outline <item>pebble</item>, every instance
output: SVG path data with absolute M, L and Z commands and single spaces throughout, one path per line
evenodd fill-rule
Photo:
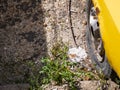
M 82 22 L 83 25 L 87 25 L 87 21 L 85 20 L 83 21 Z

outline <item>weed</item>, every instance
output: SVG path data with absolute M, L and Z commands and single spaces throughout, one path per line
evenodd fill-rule
M 78 81 L 78 78 L 82 78 L 83 80 L 88 79 L 86 80 L 91 79 L 95 79 L 95 75 L 91 72 L 86 71 L 82 70 L 81 71 L 78 67 L 76 70 L 72 69 L 71 70 L 72 66 L 74 69 L 77 65 L 77 63 L 70 62 L 68 59 L 67 53 L 68 49 L 68 47 L 64 44 L 58 43 L 54 45 L 51 51 L 52 57 L 53 58 L 48 57 L 50 58 L 46 58 L 42 59 L 42 63 L 45 65 L 42 67 L 42 69 L 39 73 L 44 75 L 45 76 L 42 80 L 42 84 L 46 84 L 51 83 L 54 81 L 57 85 L 59 85 L 67 83 L 68 85 L 71 89 L 75 89 L 76 87 L 75 83 Z
M 56 43 L 58 44 L 55 44 L 51 50 L 51 56 L 44 58 L 40 60 L 43 66 L 42 68 L 38 67 L 39 68 L 34 67 L 36 66 L 34 62 L 28 64 L 32 67 L 31 73 L 32 72 L 34 72 L 30 75 L 29 80 L 29 81 L 31 85 L 31 89 L 33 90 L 37 90 L 41 89 L 40 85 L 41 86 L 55 82 L 53 83 L 56 85 L 68 84 L 69 88 L 69 89 L 74 90 L 76 90 L 77 85 L 75 84 L 80 80 L 94 80 L 98 78 L 94 73 L 83 70 L 79 69 L 81 68 L 77 68 L 75 67 L 80 65 L 76 65 L 79 63 L 74 63 L 69 61 L 68 58 L 67 54 L 68 50 L 68 48 L 65 44 L 61 43 Z
M 51 49 L 52 57 L 53 58 L 48 58 L 42 59 L 42 63 L 45 65 L 42 67 L 42 71 L 41 69 L 40 74 L 43 74 L 45 76 L 42 81 L 43 84 L 46 84 L 54 82 L 52 81 L 56 82 L 57 85 L 60 85 L 64 83 L 68 83 L 69 86 L 73 88 L 75 80 L 74 81 L 74 77 L 77 75 L 75 73 L 71 71 L 69 67 L 74 65 L 75 64 L 70 62 L 66 59 L 68 59 L 67 54 L 68 49 L 66 45 L 65 44 L 61 45 L 62 44 L 58 43 L 54 45 L 52 51 Z

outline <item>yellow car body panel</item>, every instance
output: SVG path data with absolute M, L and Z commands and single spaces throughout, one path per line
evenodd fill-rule
M 98 18 L 100 25 L 100 31 L 101 35 L 104 45 L 104 46 L 108 60 L 108 61 L 111 66 L 115 71 L 118 75 L 120 78 L 120 11 L 119 13 L 120 5 L 120 0 L 114 0 L 116 1 L 110 0 L 92 0 L 97 11 L 97 8 L 99 12 L 96 14 L 98 14 Z

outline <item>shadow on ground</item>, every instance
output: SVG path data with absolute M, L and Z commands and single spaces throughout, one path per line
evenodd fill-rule
M 44 15 L 41 3 L 41 0 L 1 0 L 0 3 L 0 45 L 0 85 L 6 84 L 19 83 L 25 83 L 26 75 L 27 75 L 29 71 L 26 64 L 29 60 L 37 61 L 38 60 L 44 56 L 47 55 L 47 50 L 45 33 L 44 28 Z

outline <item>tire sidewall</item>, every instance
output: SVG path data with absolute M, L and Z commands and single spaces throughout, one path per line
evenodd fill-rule
M 88 52 L 90 56 L 92 61 L 96 68 L 98 72 L 102 72 L 103 73 L 105 77 L 110 77 L 111 73 L 111 68 L 106 57 L 105 58 L 103 62 L 99 62 L 95 53 L 95 49 L 93 47 L 93 43 L 91 38 L 91 34 L 89 22 L 90 18 L 89 20 L 90 10 L 92 5 L 92 1 L 91 0 L 87 0 L 87 25 L 86 36 L 87 42 Z

